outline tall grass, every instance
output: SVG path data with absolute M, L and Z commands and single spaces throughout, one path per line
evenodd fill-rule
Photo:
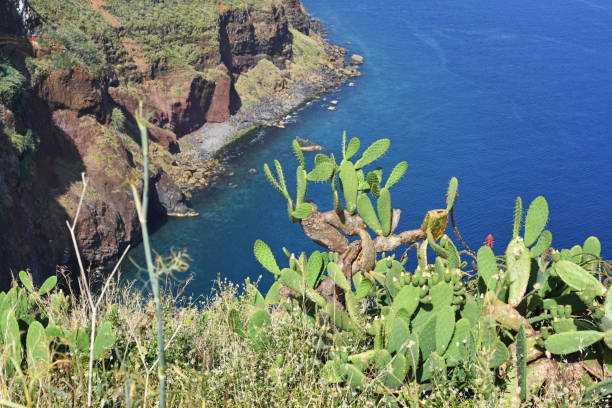
M 160 291 L 158 270 L 154 267 L 147 222 L 148 218 L 149 186 L 149 155 L 148 132 L 142 114 L 142 102 L 140 102 L 139 113 L 137 121 L 140 132 L 143 160 L 143 184 L 142 195 L 139 194 L 136 185 L 132 182 L 131 187 L 141 229 L 146 263 L 146 267 L 147 271 L 155 308 L 155 317 L 157 329 L 157 338 L 158 350 L 157 354 L 158 362 L 159 396 L 159 408 L 165 408 L 166 404 L 166 367 L 164 349 L 164 335 L 163 320 L 160 297 Z
M 247 316 L 254 299 L 248 291 L 241 295 L 239 286 L 219 281 L 216 291 L 207 299 L 180 299 L 184 306 L 175 306 L 182 290 L 178 285 L 167 286 L 160 297 L 164 322 L 165 352 L 168 368 L 167 405 L 173 407 L 374 407 L 385 406 L 371 388 L 357 393 L 346 387 L 325 384 L 320 378 L 323 359 L 328 358 L 328 352 L 319 348 L 322 334 L 312 322 L 304 318 L 302 312 L 289 306 L 277 308 L 271 311 L 270 342 L 264 349 L 255 348 L 249 340 L 234 333 L 228 321 L 229 310 L 238 310 L 241 316 Z M 160 379 L 153 373 L 157 356 L 157 331 L 153 321 L 156 305 L 132 287 L 120 286 L 114 278 L 100 304 L 100 318 L 111 321 L 117 334 L 117 340 L 111 352 L 95 365 L 92 405 L 96 407 L 152 407 L 160 403 L 156 390 Z M 452 383 L 435 385 L 427 397 L 420 396 L 415 384 L 408 384 L 398 391 L 406 397 L 403 406 L 444 407 L 499 407 L 504 406 L 504 384 L 491 384 L 488 369 L 475 366 L 467 375 L 472 379 L 462 388 L 453 387 Z M 60 360 L 56 354 L 51 374 L 41 379 L 40 386 L 30 383 L 37 391 L 32 405 L 42 407 L 79 407 L 87 405 L 87 361 L 76 355 L 64 355 Z M 68 328 L 89 323 L 88 305 L 84 299 L 69 295 L 67 308 L 50 311 L 59 322 Z M 579 389 L 573 389 L 567 384 L 558 384 L 558 390 L 549 390 L 548 396 L 536 399 L 535 406 L 578 406 Z M 25 402 L 20 384 L 5 377 L 0 377 L 0 406 L 22 407 Z M 363 349 L 363 344 L 346 345 L 352 351 Z

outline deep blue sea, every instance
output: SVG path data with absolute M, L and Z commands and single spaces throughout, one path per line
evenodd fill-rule
M 153 245 L 161 254 L 173 249 L 186 249 L 192 259 L 190 272 L 195 278 L 187 289 L 192 295 L 208 294 L 217 275 L 238 283 L 262 275 L 262 286 L 270 284 L 268 273 L 258 266 L 252 255 L 252 243 L 259 238 L 267 241 L 280 258 L 283 245 L 295 252 L 314 249 L 315 245 L 303 237 L 300 227 L 288 221 L 284 199 L 267 184 L 261 171 L 262 165 L 278 157 L 289 174 L 295 168 L 289 141 L 296 136 L 307 137 L 338 153 L 341 131 L 362 138 L 363 144 L 384 136 L 392 139 L 392 148 L 381 163 L 390 166 L 403 159 L 410 163 L 408 174 L 393 190 L 393 206 L 404 209 L 400 228 L 418 227 L 427 209 L 442 207 L 449 177 L 456 176 L 460 179 L 460 197 L 457 209 L 458 223 L 469 244 L 478 248 L 488 233 L 493 233 L 497 242 L 495 253 L 502 253 L 511 234 L 514 200 L 519 194 L 527 203 L 541 193 L 548 199 L 551 212 L 550 223 L 555 247 L 568 247 L 593 234 L 601 239 L 605 255 L 612 257 L 612 72 L 612 3 L 608 0 L 398 0 L 376 1 L 334 0 L 305 0 L 308 9 L 327 26 L 330 39 L 365 57 L 363 76 L 355 80 L 355 87 L 345 87 L 298 112 L 294 125 L 265 131 L 229 164 L 234 175 L 207 192 L 194 197 L 193 205 L 202 215 L 196 219 L 172 219 L 153 235 Z M 329 196 L 315 189 L 309 196 L 329 207 Z M 337 112 L 327 111 L 331 99 L 339 100 Z M 249 168 L 259 169 L 258 175 L 249 174 Z

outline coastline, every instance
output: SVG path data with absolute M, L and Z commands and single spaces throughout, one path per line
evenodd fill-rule
M 0 103 L 1 156 L 5 165 L 0 172 L 0 190 L 4 192 L 4 215 L 0 220 L 8 244 L 1 251 L 2 264 L 7 270 L 30 268 L 35 276 L 44 277 L 55 265 L 75 266 L 71 241 L 65 237 L 65 219 L 73 219 L 82 203 L 76 239 L 86 262 L 94 268 L 108 269 L 128 245 L 137 245 L 141 239 L 132 195 L 121 186 L 140 177 L 143 160 L 137 118 L 146 119 L 150 142 L 151 222 L 162 224 L 167 217 L 189 217 L 197 214 L 188 206 L 192 191 L 207 189 L 219 177 L 227 173 L 228 148 L 262 127 L 282 126 L 286 116 L 307 102 L 323 95 L 359 72 L 344 50 L 326 39 L 322 24 L 312 19 L 299 0 L 276 1 L 220 9 L 208 7 L 212 18 L 196 37 L 190 28 L 194 20 L 185 17 L 176 3 L 167 2 L 168 14 L 178 16 L 177 34 L 162 47 L 156 47 L 155 39 L 164 22 L 155 17 L 158 5 L 148 4 L 141 16 L 148 28 L 143 32 L 126 3 L 114 2 L 93 7 L 89 2 L 70 4 L 61 12 L 40 1 L 32 13 L 50 16 L 31 27 L 26 21 L 29 14 L 19 8 L 16 1 L 9 2 L 14 21 L 6 21 L 9 34 L 17 39 L 39 31 L 49 38 L 48 44 L 37 43 L 36 36 L 25 37 L 29 48 L 25 51 L 6 44 L 1 47 L 16 54 L 8 66 L 18 84 L 15 97 Z M 91 55 L 85 58 L 52 28 L 58 26 L 70 28 L 92 43 Z M 95 27 L 107 27 L 104 35 L 71 17 L 80 14 L 79 5 L 97 19 Z M 189 52 L 195 59 L 175 59 L 175 49 L 184 45 Z M 26 204 L 10 198 L 25 195 L 43 198 Z M 88 176 L 88 195 L 83 199 L 81 173 Z M 31 247 L 33 232 L 40 236 Z M 25 147 L 18 144 L 22 139 L 29 143 Z M 51 213 L 44 221 L 38 215 Z
M 326 94 L 339 88 L 351 78 L 360 76 L 360 63 L 355 63 L 353 59 L 347 58 L 348 50 L 335 45 L 325 38 L 326 53 L 335 61 L 333 66 L 324 66 L 309 80 L 298 81 L 280 93 L 262 98 L 260 102 L 250 107 L 241 109 L 226 121 L 221 123 L 205 123 L 201 128 L 180 138 L 178 142 L 181 152 L 175 155 L 175 167 L 186 169 L 197 176 L 187 180 L 179 175 L 171 175 L 181 190 L 189 197 L 195 192 L 205 190 L 216 180 L 227 172 L 224 164 L 226 152 L 261 128 L 284 127 L 284 119 L 308 103 L 319 99 Z

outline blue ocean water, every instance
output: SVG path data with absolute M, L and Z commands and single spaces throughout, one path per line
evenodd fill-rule
M 527 203 L 541 193 L 548 199 L 551 211 L 550 224 L 556 247 L 568 247 L 593 234 L 602 239 L 604 254 L 612 258 L 612 184 L 610 132 L 612 128 L 612 3 L 607 0 L 489 0 L 389 0 L 385 1 L 305 0 L 308 9 L 327 26 L 331 40 L 365 56 L 364 74 L 353 87 L 346 86 L 326 98 L 339 100 L 338 111 L 327 111 L 328 102 L 318 101 L 298 112 L 296 123 L 284 129 L 268 129 L 230 162 L 234 175 L 207 192 L 194 196 L 193 205 L 201 214 L 200 218 L 171 220 L 153 235 L 153 245 L 161 254 L 173 249 L 186 249 L 192 258 L 191 272 L 195 278 L 187 290 L 194 295 L 208 294 L 217 275 L 235 282 L 263 275 L 261 282 L 266 287 L 271 279 L 252 257 L 252 243 L 259 238 L 266 241 L 281 258 L 283 245 L 295 252 L 314 249 L 314 244 L 304 238 L 298 225 L 289 223 L 283 198 L 268 185 L 261 171 L 263 163 L 279 158 L 288 173 L 295 167 L 289 144 L 294 135 L 312 139 L 337 152 L 342 129 L 368 143 L 380 137 L 392 138 L 392 148 L 381 163 L 390 166 L 403 159 L 411 164 L 406 177 L 393 191 L 394 206 L 404 210 L 400 228 L 416 227 L 428 209 L 442 207 L 449 178 L 456 175 L 460 180 L 460 197 L 457 209 L 458 223 L 468 243 L 477 248 L 488 233 L 493 233 L 497 242 L 495 252 L 502 253 L 511 234 L 514 199 L 520 194 Z M 327 191 L 312 189 L 308 196 L 329 207 Z M 261 170 L 252 176 L 250 168 Z

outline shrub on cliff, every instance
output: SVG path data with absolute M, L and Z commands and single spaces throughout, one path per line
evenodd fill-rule
M 147 1 L 139 0 L 107 0 L 105 6 L 108 10 L 122 22 L 128 36 L 133 37 L 142 48 L 149 63 L 166 67 L 180 67 L 202 61 L 218 51 L 218 11 L 214 1 L 180 0 Z
M 123 132 L 125 127 L 125 123 L 126 119 L 124 114 L 123 113 L 120 108 L 115 107 L 112 111 L 111 118 L 111 125 L 115 130 L 119 132 Z
M 85 67 L 92 73 L 100 73 L 106 68 L 108 63 L 117 59 L 120 47 L 118 33 L 104 20 L 100 14 L 92 8 L 92 2 L 85 0 L 30 0 L 30 5 L 36 13 L 40 16 L 43 23 L 40 28 L 39 42 L 53 51 L 49 54 L 39 57 L 51 60 L 53 69 L 70 69 L 77 65 Z
M 7 105 L 12 105 L 19 97 L 27 85 L 27 81 L 23 74 L 16 69 L 8 60 L 0 60 L 0 103 Z
M 104 57 L 94 42 L 90 39 L 88 35 L 76 26 L 66 25 L 48 29 L 47 33 L 64 48 L 61 53 L 53 53 L 54 69 L 72 69 L 75 65 L 86 67 L 92 72 L 100 72 L 104 64 Z

